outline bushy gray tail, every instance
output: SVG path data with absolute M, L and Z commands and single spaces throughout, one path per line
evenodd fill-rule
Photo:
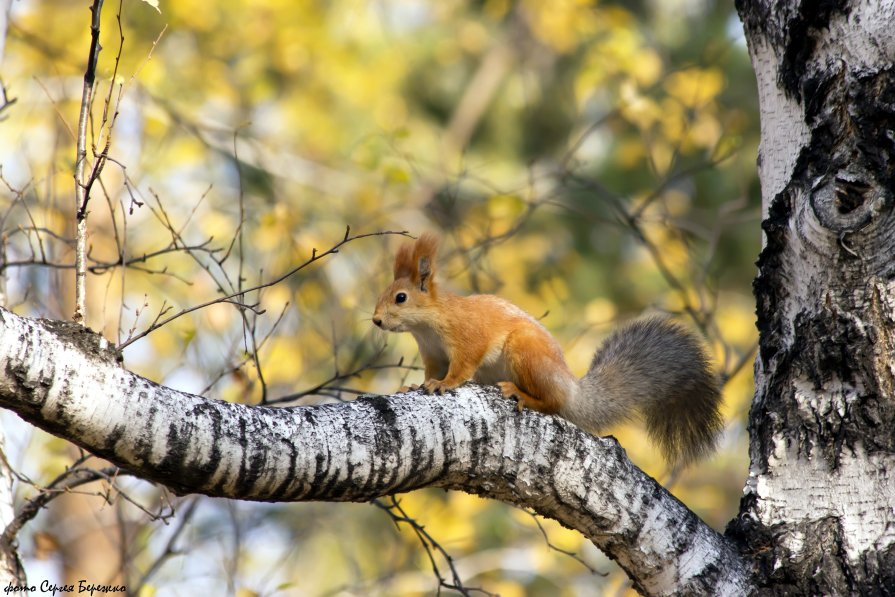
M 702 342 L 682 326 L 668 319 L 654 317 L 636 321 L 615 331 L 595 355 L 588 372 L 581 381 L 580 394 L 567 418 L 594 433 L 631 415 L 635 409 L 643 415 L 649 435 L 662 451 L 669 465 L 684 465 L 712 451 L 724 424 L 719 409 L 721 398 L 719 382 Z

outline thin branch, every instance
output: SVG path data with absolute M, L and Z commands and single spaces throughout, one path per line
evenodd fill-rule
M 382 355 L 384 351 L 381 349 L 376 355 L 364 364 L 346 373 L 341 373 L 337 370 L 330 378 L 310 388 L 265 402 L 269 405 L 273 405 L 296 401 L 311 395 L 318 395 L 325 390 L 337 389 L 341 392 L 364 394 L 364 391 L 343 387 L 334 388 L 333 384 L 350 379 L 355 378 L 368 371 L 374 371 L 390 369 L 399 369 L 411 371 L 422 370 L 423 367 L 403 365 L 403 356 L 397 363 L 378 365 L 374 364 Z
M 0 81 L 0 121 L 4 120 L 9 116 L 2 114 L 19 100 L 17 98 L 10 98 L 6 87 L 1 78 Z
M 36 496 L 25 503 L 14 519 L 9 523 L 0 535 L 0 544 L 6 545 L 11 544 L 24 525 L 31 520 L 51 501 L 60 495 L 67 493 L 80 486 L 98 480 L 106 480 L 111 482 L 115 477 L 129 473 L 113 466 L 97 469 L 82 468 L 78 465 L 87 458 L 82 458 L 61 474 L 48 485 L 42 488 Z M 20 481 L 31 482 L 23 477 L 19 476 Z
M 246 215 L 245 210 L 245 196 L 241 163 L 238 152 L 238 130 L 233 133 L 233 159 L 237 175 L 238 185 L 238 196 L 239 218 L 237 229 L 233 239 L 220 263 L 229 255 L 235 244 L 238 253 L 237 290 L 242 291 L 245 280 L 244 272 L 245 264 L 244 233 Z M 245 351 L 252 358 L 261 388 L 261 403 L 266 403 L 268 394 L 268 389 L 259 357 L 259 348 L 256 335 L 258 312 L 253 312 L 249 321 L 250 316 L 243 307 L 237 307 L 242 320 L 243 344 Z M 261 298 L 261 293 L 259 290 L 257 299 L 260 304 Z M 240 295 L 240 303 L 244 302 L 243 295 Z M 259 274 L 259 278 L 263 278 L 263 270 Z
M 308 266 L 330 255 L 336 254 L 343 245 L 362 238 L 386 235 L 398 235 L 409 236 L 407 231 L 383 231 L 350 236 L 350 227 L 347 227 L 344 238 L 322 253 L 318 253 L 316 248 L 312 249 L 312 255 L 306 261 L 275 278 L 267 282 L 242 290 L 237 291 L 216 299 L 204 302 L 182 310 L 171 316 L 155 323 L 139 334 L 130 338 L 118 346 L 119 350 L 146 336 L 157 329 L 186 314 L 223 302 L 233 302 L 232 299 L 245 294 L 273 286 L 282 282 Z
M 546 545 L 550 549 L 573 559 L 582 565 L 592 574 L 604 577 L 606 577 L 610 574 L 604 572 L 600 572 L 591 566 L 582 558 L 574 552 L 562 549 L 553 544 L 550 540 L 546 530 L 541 523 L 537 514 L 530 510 L 522 508 L 522 510 L 531 516 L 532 519 L 541 533 Z
M 191 496 L 187 501 L 187 505 L 182 514 L 178 519 L 178 523 L 168 540 L 160 555 L 156 558 L 144 573 L 134 587 L 131 594 L 135 595 L 139 595 L 143 586 L 161 569 L 162 565 L 171 558 L 183 554 L 177 546 L 177 543 L 193 516 L 199 503 L 199 496 Z
M 444 589 L 454 590 L 466 596 L 476 593 L 496 597 L 498 596 L 481 588 L 469 587 L 464 586 L 455 565 L 453 557 L 426 531 L 424 526 L 408 515 L 401 505 L 399 500 L 394 496 L 389 496 L 385 499 L 375 499 L 372 503 L 389 515 L 397 528 L 402 523 L 407 524 L 418 538 L 427 555 L 434 574 L 438 582 L 438 595 Z M 439 568 L 435 555 L 436 553 L 442 556 L 450 569 L 451 581 L 447 580 Z
M 219 372 L 203 389 L 199 395 L 206 395 L 224 376 L 235 374 L 241 370 L 248 362 L 253 360 L 252 355 L 244 355 L 242 359 L 236 364 L 226 369 Z M 285 303 L 279 315 L 271 327 L 265 334 L 257 344 L 257 351 L 260 351 L 267 342 L 273 335 L 285 316 L 290 303 Z
M 680 297 L 684 310 L 695 324 L 703 333 L 707 333 L 707 326 L 705 314 L 703 310 L 692 304 L 688 290 L 684 284 L 671 270 L 662 254 L 661 250 L 647 236 L 637 215 L 633 214 L 626 208 L 623 199 L 602 185 L 598 181 L 573 174 L 568 173 L 563 177 L 569 180 L 598 193 L 607 200 L 622 224 L 632 232 L 635 237 L 649 253 L 654 264 L 670 288 L 674 290 Z M 555 204 L 570 211 L 574 211 L 582 215 L 587 215 L 567 204 L 556 202 Z
M 186 247 L 187 244 L 183 237 L 183 233 L 211 190 L 210 185 L 192 208 L 183 224 L 177 228 L 166 211 L 160 197 L 150 189 L 156 204 L 155 206 L 149 205 L 150 211 L 171 235 L 172 245 Z M 187 250 L 186 254 L 209 276 L 221 294 L 227 294 L 233 292 L 235 287 L 223 264 L 227 257 L 218 258 L 213 255 L 221 249 L 216 249 L 208 253 L 211 263 L 206 263 L 191 251 Z M 217 267 L 217 273 L 211 269 Z M 212 241 L 211 237 L 208 242 Z
M 85 175 L 87 155 L 87 128 L 95 86 L 96 67 L 101 46 L 99 42 L 101 9 L 104 0 L 94 0 L 90 10 L 92 14 L 91 31 L 91 44 L 84 79 L 78 127 L 75 178 L 76 215 L 75 284 L 75 308 L 72 321 L 83 324 L 86 311 L 86 244 L 87 238 L 86 218 L 89 199 L 89 189 Z

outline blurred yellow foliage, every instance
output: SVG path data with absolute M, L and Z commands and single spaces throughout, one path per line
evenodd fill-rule
M 271 384 L 278 384 L 289 383 L 301 378 L 303 372 L 302 359 L 303 350 L 293 339 L 281 336 L 276 336 L 269 341 L 263 350 L 265 351 L 265 361 L 267 365 L 264 369 L 264 374 L 267 382 Z
M 664 82 L 664 86 L 670 95 L 678 100 L 688 108 L 697 108 L 716 98 L 723 88 L 724 84 L 724 75 L 716 68 L 692 68 L 670 73 Z
M 629 81 L 625 83 L 620 87 L 621 95 L 621 102 L 620 109 L 623 116 L 643 130 L 648 130 L 651 126 L 662 118 L 665 113 L 655 101 L 648 97 L 640 94 L 633 83 Z
M 589 302 L 586 306 L 586 320 L 588 324 L 595 325 L 604 324 L 613 320 L 617 314 L 616 306 L 613 302 L 604 297 L 597 297 Z
M 522 4 L 528 17 L 528 21 L 535 35 L 543 42 L 559 52 L 568 52 L 578 46 L 579 36 L 586 36 L 594 33 L 598 27 L 598 15 L 594 8 L 595 1 L 591 0 L 558 0 L 547 3 L 536 0 L 524 0 Z

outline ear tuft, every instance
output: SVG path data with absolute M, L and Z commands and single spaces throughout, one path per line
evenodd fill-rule
M 403 244 L 399 249 L 396 255 L 394 267 L 394 279 L 405 278 L 413 278 L 416 268 L 413 252 L 413 246 L 409 244 Z

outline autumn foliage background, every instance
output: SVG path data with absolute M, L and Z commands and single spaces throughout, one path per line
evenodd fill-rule
M 751 360 L 756 338 L 750 285 L 759 244 L 759 204 L 755 162 L 758 133 L 754 83 L 740 26 L 729 3 L 700 0 L 666 2 L 349 0 L 328 2 L 161 2 L 158 10 L 139 0 L 104 5 L 98 82 L 88 155 L 109 157 L 89 204 L 88 325 L 124 347 L 125 366 L 164 385 L 251 405 L 294 397 L 299 405 L 352 398 L 360 392 L 392 393 L 404 380 L 421 381 L 412 338 L 373 331 L 369 315 L 389 277 L 393 250 L 403 239 L 382 235 L 354 241 L 280 283 L 243 297 L 255 310 L 224 302 L 189 313 L 139 338 L 157 318 L 271 280 L 353 233 L 438 230 L 444 237 L 441 276 L 456 291 L 498 293 L 539 317 L 559 339 L 575 372 L 583 373 L 596 346 L 617 323 L 646 311 L 671 311 L 703 331 L 724 374 L 726 432 L 717 455 L 671 478 L 637 424 L 613 430 L 631 458 L 718 530 L 735 514 L 748 467 L 744 423 L 752 393 Z M 123 579 L 146 595 L 225 591 L 264 594 L 417 594 L 436 589 L 429 558 L 417 535 L 373 505 L 317 504 L 263 505 L 177 497 L 136 480 L 123 480 L 106 497 L 88 496 L 95 510 L 115 513 L 103 527 Z M 89 39 L 88 2 L 14 1 L 0 77 L 14 103 L 0 113 L 0 225 L 5 304 L 21 314 L 64 319 L 72 314 L 75 127 Z M 505 595 L 612 594 L 627 585 L 623 575 L 578 534 L 513 508 L 460 493 L 421 491 L 399 497 L 403 507 L 456 561 L 465 583 Z M 15 466 L 30 479 L 16 489 L 23 500 L 79 456 L 71 447 L 2 413 Z M 20 545 L 31 578 L 57 574 L 67 565 L 64 545 L 91 517 L 46 514 L 30 525 Z M 166 523 L 153 518 L 170 505 L 179 513 Z M 559 550 L 573 551 L 605 579 Z M 165 553 L 175 529 L 175 553 Z

